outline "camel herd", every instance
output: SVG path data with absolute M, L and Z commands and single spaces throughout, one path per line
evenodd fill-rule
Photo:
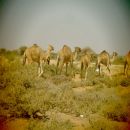
M 54 49 L 54 48 L 52 45 L 48 45 L 48 49 L 46 51 L 44 50 L 36 44 L 33 44 L 33 45 L 25 50 L 23 57 L 23 65 L 26 64 L 30 64 L 34 62 L 38 63 L 38 75 L 39 77 L 43 75 L 43 64 L 48 64 L 49 66 L 51 53 Z M 72 66 L 71 67 L 71 71 L 73 76 L 74 76 L 73 67 L 73 62 L 77 60 L 78 54 L 80 54 L 81 50 L 81 48 L 76 46 L 73 53 L 71 49 L 68 45 L 64 45 L 60 51 L 59 51 L 57 55 L 56 68 L 56 74 L 58 74 L 58 70 L 59 70 L 59 74 L 61 74 L 64 64 L 66 65 L 66 76 L 67 74 L 68 65 Z M 104 50 L 99 54 L 98 54 L 97 58 L 96 67 L 96 71 L 98 71 L 100 76 L 101 72 L 101 64 L 103 64 L 108 70 L 110 76 L 111 76 L 111 72 L 110 67 L 111 63 L 114 61 L 117 56 L 117 53 L 115 52 L 114 51 L 111 58 L 110 54 L 105 50 Z M 81 80 L 83 76 L 83 71 L 85 71 L 85 81 L 87 78 L 87 71 L 90 65 L 92 58 L 92 54 L 89 52 L 87 52 L 82 55 L 81 54 L 80 61 L 80 67 L 81 71 L 80 76 L 81 74 Z M 125 57 L 124 69 L 124 73 L 128 78 L 128 71 L 130 64 L 130 50 L 127 55 Z

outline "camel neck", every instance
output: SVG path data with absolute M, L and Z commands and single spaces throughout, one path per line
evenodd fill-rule
M 113 55 L 110 60 L 112 61 L 110 62 L 114 62 L 115 58 L 115 56 Z
M 46 55 L 49 56 L 50 56 L 51 52 L 51 50 L 47 50 Z
M 76 60 L 78 55 L 78 53 L 76 52 L 74 52 L 74 60 Z

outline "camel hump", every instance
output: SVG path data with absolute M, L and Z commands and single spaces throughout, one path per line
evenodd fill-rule
M 107 51 L 105 50 L 103 50 L 102 53 L 107 53 Z
M 38 47 L 38 44 L 34 43 L 33 45 L 34 47 Z
M 69 47 L 65 44 L 64 43 L 63 48 Z
M 75 52 L 81 52 L 81 48 L 79 47 L 75 47 Z
M 110 56 L 108 52 L 105 50 L 104 50 L 99 54 L 102 55 L 106 55 Z
M 71 52 L 71 48 L 69 46 L 65 45 L 64 45 L 62 49 L 62 51 L 68 53 L 66 52 Z

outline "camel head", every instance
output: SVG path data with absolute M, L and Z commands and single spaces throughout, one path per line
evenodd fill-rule
M 48 47 L 48 51 L 53 51 L 54 49 L 54 47 L 53 46 L 49 44 Z
M 110 58 L 111 63 L 114 62 L 115 58 L 116 59 L 118 55 L 118 53 L 114 51 L 112 54 L 111 60 Z
M 118 56 L 118 53 L 114 51 L 112 54 L 112 58 L 114 55 L 114 57 Z
M 33 45 L 34 47 L 38 47 L 38 44 L 34 43 Z
M 73 56 L 73 60 L 76 60 L 78 56 L 78 55 L 81 51 L 81 48 L 79 47 L 75 47 L 74 49 Z
M 78 53 L 81 52 L 81 48 L 79 47 L 75 47 L 75 51 L 73 51 Z

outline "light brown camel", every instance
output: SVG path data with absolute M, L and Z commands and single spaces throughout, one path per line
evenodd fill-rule
M 42 64 L 43 66 L 43 61 L 46 62 L 50 61 L 50 55 L 52 50 L 54 50 L 53 46 L 49 45 L 48 48 L 48 50 L 46 51 L 42 50 L 37 44 L 32 44 L 34 45 L 30 47 L 25 50 L 23 57 L 23 66 L 26 62 L 26 64 L 32 64 L 33 62 L 37 62 L 38 64 L 38 76 L 41 76 L 43 73 L 43 69 Z
M 52 45 L 48 45 L 48 48 L 46 52 L 46 57 L 44 59 L 45 63 L 46 61 L 49 66 L 50 63 L 51 53 L 54 49 L 54 47 Z
M 111 75 L 110 67 L 111 63 L 115 60 L 115 58 L 117 55 L 116 51 L 115 53 L 114 51 L 111 59 L 109 53 L 105 50 L 104 50 L 98 55 L 97 59 L 97 63 L 96 64 L 97 68 L 96 71 L 99 71 L 99 76 L 101 72 L 100 73 L 101 69 L 101 64 L 105 65 L 106 66 L 108 70 L 110 75 Z
M 130 65 L 130 51 L 126 54 L 125 58 L 124 67 L 124 73 L 126 76 L 127 78 L 128 76 L 128 72 Z
M 73 54 L 73 60 L 77 60 L 78 55 L 81 51 L 81 48 L 79 47 L 75 47 Z
M 60 74 L 61 74 L 63 66 L 64 66 L 65 63 L 66 65 L 66 75 L 67 73 L 68 64 L 70 63 L 72 71 L 72 72 L 74 75 L 73 70 L 73 62 L 76 58 L 77 57 L 77 53 L 80 52 L 81 49 L 79 47 L 75 47 L 75 51 L 73 52 L 72 52 L 70 47 L 66 45 L 62 46 L 64 47 L 59 51 L 57 58 L 56 75 L 58 72 L 58 66 L 60 70 Z
M 80 59 L 81 65 L 81 80 L 83 75 L 83 70 L 85 70 L 85 81 L 87 78 L 87 73 L 91 60 L 91 54 L 87 53 L 85 55 L 81 56 L 81 61 Z

